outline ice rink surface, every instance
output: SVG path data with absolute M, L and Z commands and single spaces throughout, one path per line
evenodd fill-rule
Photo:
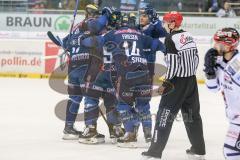
M 12 79 L 4 78 L 0 80 L 0 156 L 0 160 L 138 160 L 141 158 L 140 153 L 147 149 L 124 149 L 116 147 L 110 143 L 107 127 L 101 117 L 98 121 L 99 125 L 98 130 L 106 135 L 107 139 L 105 144 L 97 145 L 86 145 L 80 144 L 76 141 L 62 141 L 62 131 L 64 126 L 64 122 L 58 119 L 54 113 L 54 109 L 57 103 L 68 96 L 57 93 L 50 88 L 48 84 L 48 80 L 24 79 Z M 204 85 L 199 85 L 202 119 L 203 119 L 207 153 L 207 160 L 224 160 L 222 153 L 223 143 L 228 125 L 225 117 L 224 104 L 221 95 L 208 92 Z M 185 149 L 190 148 L 183 122 L 177 121 L 174 125 L 169 142 L 163 155 L 163 160 L 186 160 Z M 153 112 L 155 113 L 158 107 L 160 97 L 156 97 L 151 102 Z M 139 141 L 143 143 L 143 135 L 140 129 Z M 83 123 L 77 123 L 77 128 L 83 129 Z

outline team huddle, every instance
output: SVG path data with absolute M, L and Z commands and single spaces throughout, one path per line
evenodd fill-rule
M 68 90 L 69 98 L 66 111 L 66 117 L 63 140 L 77 140 L 81 143 L 86 144 L 97 144 L 105 142 L 105 136 L 97 131 L 97 122 L 99 115 L 102 112 L 99 107 L 100 99 L 103 100 L 106 111 L 106 116 L 105 120 L 108 127 L 111 140 L 120 147 L 135 148 L 140 125 L 142 125 L 145 141 L 149 146 L 149 150 L 142 153 L 144 159 L 161 159 L 163 151 L 165 147 L 172 127 L 173 121 L 171 117 L 176 116 L 180 109 L 183 114 L 192 114 L 191 121 L 184 119 L 184 122 L 191 145 L 190 149 L 186 151 L 190 159 L 204 160 L 206 154 L 199 100 L 196 77 L 196 71 L 198 66 L 199 60 L 197 47 L 191 34 L 180 29 L 183 18 L 181 14 L 177 12 L 170 12 L 165 14 L 163 18 L 163 24 L 159 19 L 158 15 L 153 7 L 149 6 L 142 8 L 139 12 L 139 24 L 135 15 L 132 13 L 124 13 L 112 7 L 105 7 L 100 11 L 97 5 L 93 4 L 88 4 L 85 9 L 85 19 L 80 23 L 75 26 L 71 33 L 62 40 L 62 46 L 69 56 L 68 71 Z M 233 160 L 238 159 L 240 155 L 239 139 L 240 127 L 239 114 L 240 116 L 239 99 L 236 95 L 236 90 L 240 91 L 240 57 L 237 48 L 239 40 L 239 34 L 234 28 L 224 28 L 216 33 L 214 39 L 216 43 L 214 47 L 208 51 L 205 57 L 205 72 L 207 76 L 207 85 L 210 90 L 222 90 L 225 96 L 228 114 L 231 120 L 230 135 L 234 132 L 238 135 L 235 141 L 229 140 L 231 136 L 227 138 L 224 151 L 226 159 Z M 161 75 L 156 75 L 155 71 L 156 57 L 157 53 L 165 55 L 166 67 L 166 74 L 161 86 L 158 86 L 158 94 L 162 96 L 157 115 L 156 125 L 152 133 L 152 118 L 150 110 L 150 103 L 152 96 L 154 77 L 160 78 Z M 80 104 L 84 99 L 84 116 L 85 128 L 82 132 L 75 129 L 74 127 Z M 172 84 L 174 89 L 168 90 L 168 84 Z M 164 45 L 158 38 L 165 38 Z M 234 98 L 234 104 L 227 101 Z M 234 54 L 229 57 L 229 53 Z
M 151 98 L 152 79 L 154 72 L 155 53 L 159 50 L 164 52 L 164 46 L 157 38 L 164 37 L 166 33 L 157 17 L 156 11 L 152 8 L 148 7 L 143 10 L 143 19 L 148 22 L 151 15 L 151 26 L 140 30 L 150 24 L 145 22 L 144 26 L 137 26 L 135 14 L 124 14 L 113 8 L 107 7 L 103 8 L 101 17 L 97 6 L 91 4 L 86 6 L 86 19 L 74 29 L 70 40 L 68 36 L 63 39 L 64 48 L 68 49 L 70 53 L 69 73 L 68 76 L 70 89 L 69 90 L 70 99 L 67 107 L 66 118 L 66 125 L 64 131 L 64 139 L 79 139 L 80 143 L 104 143 L 104 135 L 97 132 L 97 120 L 99 113 L 99 99 L 102 98 L 106 107 L 107 123 L 109 128 L 110 138 L 117 139 L 118 144 L 126 144 L 137 141 L 137 131 L 141 122 L 143 126 L 143 130 L 146 142 L 150 142 L 152 137 L 152 122 L 149 102 Z M 79 107 L 80 102 L 84 96 L 84 118 L 86 127 L 83 133 L 76 131 L 73 127 Z M 144 34 L 144 30 L 148 34 L 154 35 L 153 38 Z M 82 92 L 76 95 L 74 92 Z M 120 127 L 123 123 L 124 129 Z

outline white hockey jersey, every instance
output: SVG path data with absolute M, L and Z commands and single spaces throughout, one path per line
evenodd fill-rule
M 238 52 L 237 52 L 230 61 L 226 62 L 223 59 L 223 57 L 218 57 L 217 62 L 217 68 L 216 73 L 217 77 L 215 79 L 207 80 L 206 83 L 208 89 L 214 92 L 221 91 L 224 98 L 225 103 L 226 107 L 226 115 L 229 120 L 231 123 L 240 124 L 240 53 Z

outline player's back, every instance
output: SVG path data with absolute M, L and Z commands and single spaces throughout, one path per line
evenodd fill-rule
M 144 51 L 152 49 L 151 48 L 151 40 L 153 40 L 149 37 L 144 35 L 141 31 L 127 27 L 121 27 L 120 29 L 113 31 L 110 32 L 105 35 L 105 44 L 110 52 L 112 52 L 114 60 L 118 60 L 119 55 L 120 56 L 125 56 L 123 57 L 127 58 L 128 62 L 132 64 L 137 63 L 147 64 L 146 56 Z

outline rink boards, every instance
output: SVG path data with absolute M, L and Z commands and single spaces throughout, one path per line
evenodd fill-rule
M 0 45 L 1 43 L 0 52 L 0 77 L 26 78 L 49 78 L 50 74 L 59 66 L 60 62 L 59 58 L 57 58 L 57 55 L 61 54 L 63 50 L 58 47 L 46 39 L 0 39 Z M 200 62 L 198 71 L 197 75 L 199 82 L 203 82 L 204 80 L 203 65 L 203 61 L 204 55 L 211 45 L 211 41 L 210 37 L 201 37 L 196 37 L 199 53 L 200 58 Z M 164 64 L 164 58 L 163 53 L 159 52 L 158 51 L 157 56 L 156 63 Z M 50 56 L 54 58 L 51 59 L 45 59 Z

